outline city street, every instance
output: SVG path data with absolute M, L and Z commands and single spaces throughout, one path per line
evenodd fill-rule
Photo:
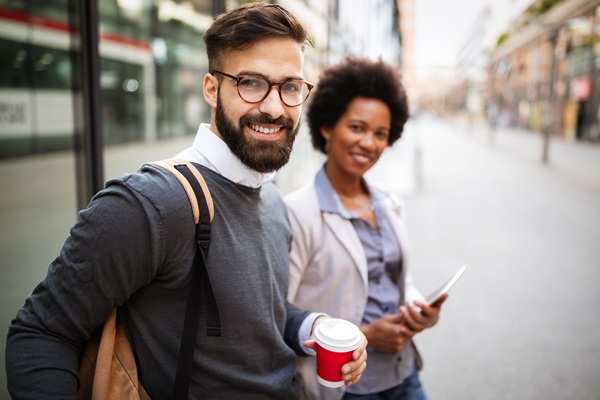
M 409 126 L 407 137 L 410 146 L 420 142 L 422 157 L 421 186 L 405 194 L 407 222 L 412 246 L 412 271 L 416 283 L 425 293 L 434 289 L 462 265 L 469 268 L 453 289 L 437 326 L 418 339 L 425 362 L 422 378 L 432 400 L 483 399 L 506 399 L 531 400 L 600 399 L 600 319 L 597 314 L 600 302 L 600 147 L 555 141 L 551 142 L 549 166 L 540 164 L 542 144 L 540 134 L 499 129 L 492 140 L 488 128 L 423 119 Z
M 438 325 L 417 338 L 425 363 L 421 378 L 432 400 L 583 400 L 600 399 L 600 317 L 600 146 L 552 140 L 549 165 L 541 164 L 542 143 L 540 134 L 499 128 L 494 134 L 484 125 L 470 126 L 459 120 L 439 120 L 429 115 L 410 121 L 403 138 L 385 154 L 369 177 L 391 188 L 403 197 L 410 241 L 412 277 L 425 294 L 436 288 L 464 263 L 468 269 L 452 290 Z M 7 326 L 27 294 L 44 275 L 76 217 L 72 176 L 53 181 L 65 171 L 71 171 L 72 157 L 66 154 L 0 164 L 0 183 L 5 189 L 0 206 L 2 264 L 0 284 L 0 332 L 3 343 L 0 347 L 0 398 L 7 398 L 4 365 L 4 349 Z M 107 151 L 107 177 L 134 170 L 144 161 L 169 157 L 193 141 L 191 136 L 171 143 L 160 142 L 112 148 Z M 302 133 L 289 165 L 284 168 L 277 182 L 284 194 L 311 180 L 322 159 L 311 149 L 306 133 Z M 31 207 L 37 201 L 36 214 L 23 212 Z

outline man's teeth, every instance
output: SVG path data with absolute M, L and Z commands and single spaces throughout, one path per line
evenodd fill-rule
M 281 129 L 279 128 L 270 128 L 272 129 L 267 128 L 257 125 L 252 124 L 251 127 L 253 130 L 266 134 L 270 134 L 278 132 Z

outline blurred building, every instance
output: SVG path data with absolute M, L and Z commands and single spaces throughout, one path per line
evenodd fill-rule
M 336 22 L 330 26 L 336 30 L 331 32 L 328 52 L 330 64 L 339 62 L 344 57 L 349 54 L 361 56 L 373 59 L 380 59 L 393 65 L 400 65 L 400 42 L 399 13 L 396 0 L 337 0 L 332 18 Z
M 199 95 L 202 90 L 202 77 L 208 67 L 201 35 L 211 23 L 214 15 L 241 2 L 219 0 L 103 0 L 98 2 L 100 30 L 99 50 L 101 66 L 102 117 L 105 144 L 169 138 L 194 132 L 199 122 L 208 119 L 209 111 Z M 71 148 L 74 142 L 72 77 L 77 49 L 72 34 L 74 0 L 0 0 L 0 158 L 5 158 Z M 340 61 L 347 53 L 382 59 L 396 64 L 400 62 L 400 42 L 397 7 L 395 0 L 376 0 L 368 2 L 357 0 L 306 0 L 284 0 L 279 2 L 305 21 L 317 49 L 307 55 L 307 74 L 314 77 L 322 66 Z
M 202 88 L 202 78 L 207 66 L 201 35 L 211 22 L 213 15 L 213 0 L 199 0 L 179 2 L 171 0 L 103 0 L 98 2 L 99 28 L 100 80 L 102 98 L 101 109 L 105 144 L 160 139 L 186 134 L 196 129 L 198 122 L 211 114 L 198 96 Z M 74 98 L 74 80 L 80 60 L 78 38 L 73 35 L 75 27 L 87 22 L 77 20 L 75 5 L 69 0 L 0 0 L 0 159 L 73 148 L 75 143 Z
M 489 6 L 485 6 L 478 15 L 466 34 L 466 40 L 464 41 L 457 57 L 456 78 L 456 83 L 452 88 L 453 95 L 449 100 L 452 102 L 451 107 L 454 109 L 459 109 L 467 113 L 470 118 L 476 118 L 482 115 L 484 107 L 483 92 L 487 78 L 487 66 L 488 60 L 485 41 L 486 31 L 491 19 L 491 10 Z
M 418 90 L 417 79 L 417 71 L 415 59 L 415 38 L 416 26 L 415 28 L 416 9 L 415 0 L 397 0 L 399 12 L 400 24 L 401 50 L 400 58 L 403 77 L 403 82 L 409 99 L 412 103 L 416 103 Z
M 454 82 L 447 94 L 447 109 L 454 111 L 459 111 L 467 115 L 471 120 L 484 119 L 487 113 L 488 67 L 491 55 L 497 44 L 498 39 L 508 28 L 511 22 L 517 18 L 531 5 L 534 0 L 512 0 L 504 2 L 489 1 L 485 3 L 465 33 L 461 46 L 457 55 L 457 61 Z
M 81 2 L 77 0 L 0 0 L 0 160 L 47 154 L 58 151 L 75 151 L 84 167 L 78 185 L 83 186 L 93 173 L 97 181 L 81 200 L 83 206 L 91 194 L 103 184 L 102 157 L 107 146 L 174 139 L 194 134 L 199 123 L 210 118 L 210 110 L 202 98 L 202 79 L 208 68 L 202 35 L 216 15 L 245 1 L 237 0 L 96 0 Z M 308 79 L 316 82 L 320 70 L 350 54 L 383 60 L 399 66 L 401 62 L 401 41 L 397 0 L 282 0 L 269 2 L 282 4 L 301 19 L 307 27 L 314 43 L 314 49 L 307 49 L 305 72 Z M 80 73 L 86 68 L 99 70 L 98 91 L 93 93 L 95 78 Z M 83 32 L 93 36 L 94 20 L 98 26 L 96 42 L 87 42 Z M 100 102 L 95 115 L 89 114 L 92 101 Z M 92 119 L 96 125 L 85 125 Z M 93 151 L 84 147 L 97 146 Z M 94 15 L 85 14 L 92 10 Z
M 557 0 L 551 1 L 536 1 L 513 23 L 491 55 L 489 70 L 488 107 L 495 111 L 493 116 L 498 123 L 557 134 L 570 139 L 600 141 L 599 116 L 600 112 L 600 0 Z

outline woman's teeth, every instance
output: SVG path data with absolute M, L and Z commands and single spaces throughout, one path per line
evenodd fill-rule
M 371 159 L 368 157 L 356 154 L 353 155 L 358 161 L 363 162 L 367 162 Z

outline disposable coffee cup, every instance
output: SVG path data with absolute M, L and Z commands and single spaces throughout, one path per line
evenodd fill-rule
M 317 376 L 318 382 L 327 387 L 340 387 L 344 385 L 342 378 L 341 367 L 352 359 L 352 353 L 360 346 L 361 336 L 358 327 L 348 321 L 341 319 L 332 318 L 318 325 L 315 330 L 316 350 Z

